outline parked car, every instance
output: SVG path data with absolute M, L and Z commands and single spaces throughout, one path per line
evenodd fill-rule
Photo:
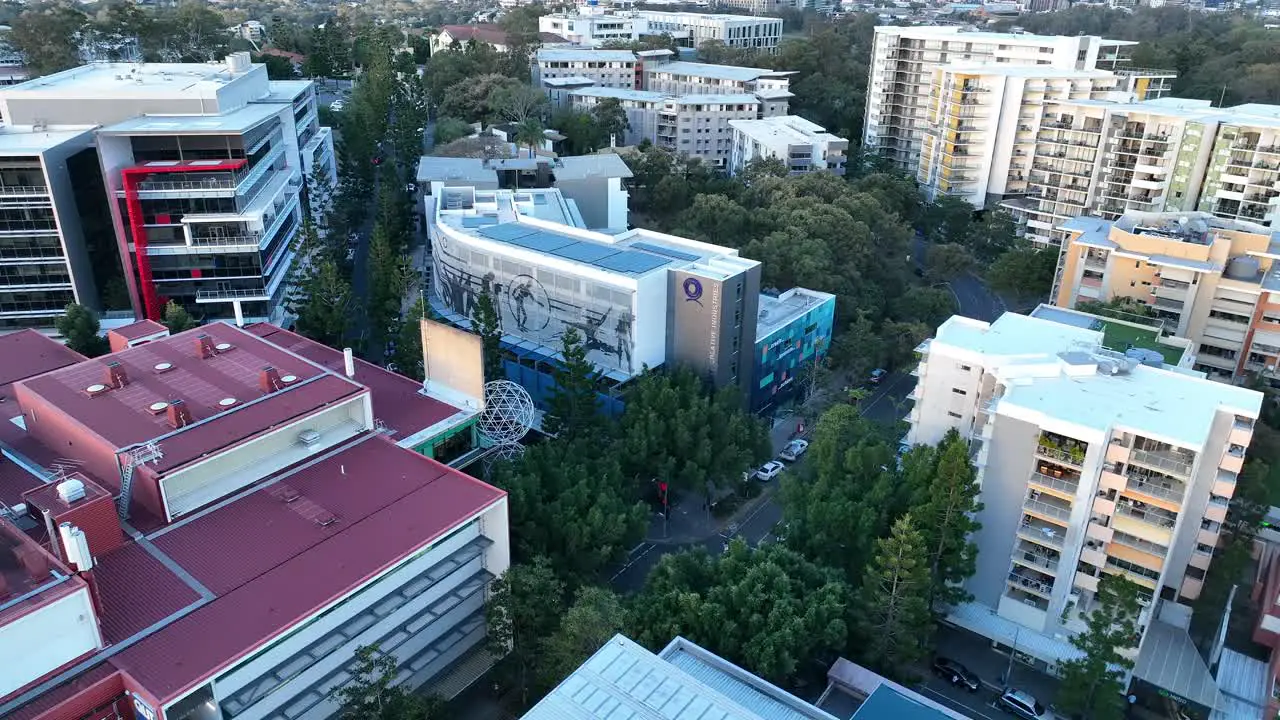
M 963 687 L 975 693 L 981 686 L 981 682 L 977 675 L 968 670 L 965 666 L 958 662 L 949 658 L 937 656 L 932 665 L 933 672 L 956 687 Z
M 341 112 L 346 104 L 341 100 L 336 100 L 329 105 L 329 110 L 337 112 Z
M 795 461 L 801 457 L 807 450 L 809 444 L 808 441 L 801 439 L 794 439 L 788 443 L 779 455 L 782 460 L 789 461 Z
M 778 461 L 768 461 L 756 471 L 756 476 L 760 481 L 767 482 L 778 476 L 785 468 L 784 464 Z
M 1012 688 L 1006 688 L 997 701 L 998 708 L 1018 717 L 1028 720 L 1048 720 L 1052 717 L 1044 706 L 1037 701 L 1033 696 L 1026 692 Z
M 869 379 L 869 383 L 873 385 L 878 385 L 889 372 L 883 368 L 877 368 L 871 372 Z

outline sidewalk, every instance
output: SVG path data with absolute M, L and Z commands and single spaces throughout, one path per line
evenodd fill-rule
M 989 639 L 963 629 L 943 624 L 939 626 L 935 639 L 936 654 L 951 658 L 961 663 L 978 676 L 989 690 L 998 691 L 1007 685 L 1029 692 L 1040 702 L 1047 706 L 1055 700 L 1060 680 L 1017 661 L 1012 662 L 1012 676 L 1009 681 L 1002 680 L 1010 668 L 1009 656 L 993 650 Z

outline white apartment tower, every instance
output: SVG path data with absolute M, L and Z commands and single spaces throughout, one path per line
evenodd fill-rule
M 1127 47 L 1136 43 L 1089 36 L 1048 36 L 967 31 L 959 27 L 912 27 L 882 26 L 875 29 L 864 129 L 864 146 L 894 161 L 910 173 L 915 171 L 928 116 L 935 70 L 953 63 L 1035 67 L 1056 70 L 1104 70 L 1146 81 L 1134 83 L 1141 99 L 1160 96 L 1168 89 L 1165 81 L 1171 74 L 1126 70 Z
M 933 339 L 922 344 L 908 439 L 911 443 L 936 443 L 952 428 L 971 441 L 983 508 L 979 513 L 977 570 L 965 585 L 975 600 L 952 610 L 951 620 L 1007 648 L 1011 645 L 1050 670 L 1077 653 L 1066 638 L 1082 630 L 1102 573 L 1122 575 L 1141 586 L 1146 597 L 1136 675 L 1142 675 L 1145 656 L 1168 651 L 1150 637 L 1184 633 L 1173 620 L 1199 595 L 1263 400 L 1259 392 L 1214 382 L 1186 368 L 1142 361 L 1105 348 L 1097 317 L 1044 306 L 1032 317 L 1007 313 L 991 324 L 957 316 L 941 325 Z

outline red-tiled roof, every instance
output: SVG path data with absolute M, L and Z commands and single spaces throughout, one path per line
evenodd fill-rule
M 101 683 L 119 675 L 119 671 L 108 662 L 103 662 L 40 696 L 5 717 L 5 720 L 32 720 L 44 713 L 54 709 Z
M 166 466 L 174 467 L 168 456 L 184 446 L 188 459 L 256 434 L 284 418 L 301 415 L 361 390 L 360 386 L 333 375 L 310 384 L 308 379 L 327 374 L 320 368 L 229 324 L 216 323 L 68 367 L 17 384 L 16 393 L 37 395 L 119 449 L 173 432 L 164 413 L 151 413 L 149 405 L 182 399 L 196 422 L 165 441 Z M 259 385 L 259 372 L 269 364 L 282 376 L 294 375 L 299 382 L 276 393 L 262 403 L 244 404 L 265 396 Z M 105 382 L 107 361 L 119 362 L 128 375 L 128 385 L 91 397 L 85 388 Z M 197 336 L 208 333 L 214 345 L 227 343 L 233 348 L 203 360 L 196 352 Z M 230 410 L 218 410 L 218 402 L 231 397 L 243 404 Z M 155 367 L 166 362 L 173 367 L 161 373 Z M 198 422 L 219 414 L 216 422 Z
M 94 574 L 99 584 L 99 595 L 102 605 L 100 620 L 104 638 L 109 644 L 119 642 L 146 628 L 198 600 L 200 595 L 137 542 L 124 545 L 97 561 Z
M 394 444 L 382 435 L 370 434 L 364 442 L 291 474 L 283 473 L 283 482 L 302 496 L 285 504 L 280 483 L 269 484 L 245 497 L 182 522 L 157 536 L 154 543 L 218 595 L 217 599 L 119 653 L 111 661 L 165 703 L 258 646 L 499 500 L 504 492 Z M 320 508 L 336 517 L 336 522 L 324 528 L 314 522 Z
M 113 328 L 109 331 L 115 333 L 129 341 L 154 335 L 158 333 L 167 332 L 167 327 L 160 323 L 149 319 L 143 319 L 143 320 Z
M 85 357 L 61 343 L 33 330 L 28 330 L 0 335 L 0 383 L 0 395 L 6 403 L 12 402 L 12 395 L 7 385 L 83 361 Z M 12 414 L 17 415 L 16 407 Z
M 22 467 L 6 457 L 0 455 L 0 503 L 11 506 L 21 502 L 22 493 L 40 486 L 42 482 Z
M 467 412 L 443 401 L 421 393 L 421 383 L 357 358 L 354 380 L 369 387 L 376 418 L 396 432 L 391 436 L 398 441 L 460 413 Z M 342 352 L 294 333 L 266 323 L 258 323 L 245 328 L 271 343 L 302 356 L 339 374 L 345 373 Z

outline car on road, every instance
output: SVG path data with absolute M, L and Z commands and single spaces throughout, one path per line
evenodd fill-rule
M 971 692 L 976 692 L 981 686 L 981 682 L 977 675 L 968 670 L 964 665 L 950 658 L 939 656 L 933 660 L 932 669 L 935 674 L 957 687 L 963 687 Z
M 341 100 L 336 100 L 328 106 L 331 111 L 340 112 L 344 109 L 345 103 Z
M 868 379 L 869 383 L 873 385 L 879 385 L 888 373 L 886 369 L 882 368 L 878 368 L 872 371 Z
M 1051 716 L 1046 708 L 1027 692 L 1011 688 L 1006 688 L 996 702 L 996 706 L 1000 709 L 1015 716 L 1029 720 L 1050 720 Z
M 801 439 L 794 439 L 789 442 L 784 449 L 780 452 L 779 457 L 783 460 L 792 462 L 797 460 L 806 452 L 809 445 L 808 441 Z
M 755 475 L 758 480 L 765 482 L 771 481 L 781 473 L 785 468 L 784 464 L 778 461 L 768 461 L 757 470 Z

